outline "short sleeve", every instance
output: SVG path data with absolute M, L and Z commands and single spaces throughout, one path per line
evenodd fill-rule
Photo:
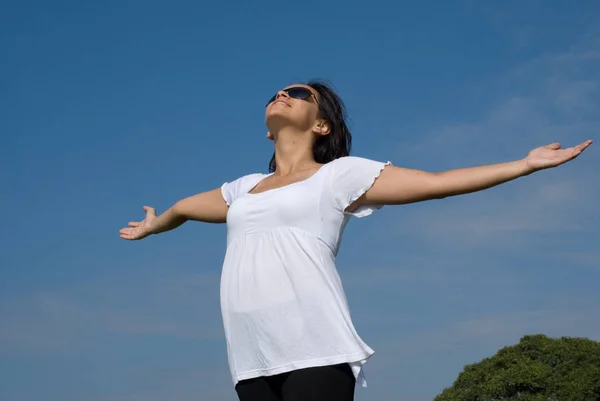
M 343 211 L 370 189 L 385 167 L 392 164 L 389 162 L 382 162 L 364 158 L 352 156 L 347 156 L 334 160 L 333 163 L 330 183 L 332 195 L 338 208 Z M 352 212 L 345 212 L 357 217 L 366 217 L 382 207 L 382 205 L 363 205 Z
M 229 182 L 225 182 L 221 187 L 221 192 L 224 199 L 228 206 L 232 205 L 238 197 L 250 191 L 255 186 L 264 178 L 268 175 L 257 173 L 243 176 L 233 181 Z

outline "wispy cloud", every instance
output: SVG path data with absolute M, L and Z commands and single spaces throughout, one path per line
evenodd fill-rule
M 186 401 L 196 401 L 199 399 L 215 401 L 228 401 L 236 399 L 236 395 L 232 384 L 229 377 L 221 372 L 223 370 L 216 370 L 211 367 L 203 369 L 185 372 L 178 372 L 175 374 L 164 373 L 158 380 L 159 385 L 151 391 L 144 389 L 138 391 L 122 392 L 110 392 L 114 394 L 100 397 L 86 397 L 86 401 L 167 401 L 171 400 Z
M 568 336 L 575 337 L 580 336 L 600 340 L 600 308 L 596 307 L 578 308 L 564 308 L 559 307 L 551 309 L 527 310 L 492 316 L 470 318 L 428 331 L 416 333 L 395 343 L 395 347 L 402 356 L 425 351 L 435 352 L 459 348 L 483 347 L 493 354 L 499 347 L 515 344 L 523 335 L 542 333 L 553 337 Z
M 192 276 L 172 277 L 161 284 L 155 283 L 156 287 L 146 282 L 147 287 L 141 287 L 137 282 L 136 295 L 147 300 L 141 304 L 113 304 L 105 297 L 99 299 L 83 295 L 81 291 L 36 293 L 11 299 L 2 299 L 0 311 L 0 352 L 25 353 L 67 352 L 74 349 L 82 349 L 90 345 L 99 334 L 114 334 L 132 337 L 156 336 L 177 339 L 222 339 L 222 330 L 218 318 L 218 310 L 204 311 L 210 318 L 201 319 L 198 306 L 206 303 L 206 291 L 196 291 L 193 295 L 189 290 L 189 286 L 196 288 L 215 282 L 215 277 Z M 131 287 L 122 287 L 114 286 L 110 295 L 117 298 L 131 297 Z M 85 292 L 91 293 L 104 291 L 107 286 L 95 284 L 83 285 Z M 153 302 L 161 306 L 156 308 Z M 182 304 L 188 307 L 182 310 Z
M 443 163 L 468 163 L 481 161 L 481 154 L 488 158 L 492 155 L 496 156 L 517 155 L 528 149 L 527 145 L 540 145 L 558 140 L 565 141 L 565 145 L 597 135 L 600 119 L 600 42 L 597 28 L 593 28 L 579 43 L 573 44 L 566 52 L 542 55 L 514 67 L 503 76 L 498 76 L 495 81 L 484 83 L 479 92 L 488 94 L 485 99 L 496 99 L 495 104 L 484 110 L 478 118 L 472 116 L 470 121 L 449 121 L 428 128 L 411 142 L 401 144 L 399 149 L 403 157 L 411 159 L 411 155 L 425 156 L 431 151 L 434 161 L 439 160 Z M 457 101 L 469 102 L 474 99 L 457 99 Z
M 506 161 L 525 157 L 531 148 L 557 141 L 569 147 L 589 138 L 594 139 L 600 131 L 600 42 L 588 37 L 565 53 L 545 55 L 516 67 L 503 77 L 498 77 L 500 87 L 494 91 L 502 94 L 497 103 L 476 119 L 469 122 L 455 121 L 432 127 L 411 142 L 401 143 L 399 160 L 410 167 L 440 170 Z M 435 205 L 412 209 L 412 213 L 402 220 L 402 231 L 433 239 L 468 245 L 497 243 L 505 245 L 526 240 L 528 235 L 538 232 L 571 232 L 588 228 L 587 217 L 600 201 L 600 185 L 589 185 L 596 181 L 600 163 L 594 145 L 578 159 L 557 169 L 539 173 L 482 193 L 464 196 L 453 202 L 443 201 L 443 207 Z M 430 157 L 431 168 L 423 164 L 424 156 Z
M 557 256 L 563 259 L 563 260 L 600 271 L 600 251 L 594 248 L 580 251 L 578 252 L 557 252 Z M 592 242 L 600 243 L 600 234 L 597 234 Z
M 400 232 L 430 240 L 442 241 L 446 244 L 460 244 L 466 246 L 522 245 L 527 237 L 542 232 L 571 232 L 583 230 L 586 222 L 583 214 L 593 208 L 594 201 L 600 194 L 590 194 L 581 182 L 574 182 L 565 180 L 552 182 L 551 179 L 526 181 L 507 189 L 467 196 L 460 201 L 416 209 L 403 219 Z

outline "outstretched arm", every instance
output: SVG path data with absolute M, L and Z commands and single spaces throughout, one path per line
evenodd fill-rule
M 363 204 L 377 204 L 384 205 L 405 204 L 457 195 L 470 193 L 482 190 L 504 183 L 540 170 L 557 166 L 575 158 L 593 142 L 589 140 L 577 146 L 561 150 L 559 143 L 555 143 L 532 150 L 527 157 L 521 160 L 499 164 L 451 170 L 439 173 L 433 173 L 391 166 L 386 167 L 374 184 L 362 197 L 349 207 L 350 211 Z
M 144 238 L 152 234 L 156 234 L 175 229 L 187 221 L 192 220 L 210 223 L 225 223 L 227 214 L 228 208 L 219 188 L 213 190 L 201 193 L 195 195 L 181 200 L 177 202 L 158 217 L 154 208 L 146 206 L 143 207 L 146 214 L 144 220 L 137 222 L 130 222 L 128 227 L 120 230 L 120 237 L 129 240 L 136 240 Z

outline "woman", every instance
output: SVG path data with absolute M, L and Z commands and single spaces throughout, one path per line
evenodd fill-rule
M 329 86 L 320 82 L 290 86 L 276 93 L 266 105 L 267 138 L 274 142 L 275 151 L 269 165 L 269 174 L 250 174 L 224 184 L 219 188 L 183 199 L 159 216 L 152 207 L 143 206 L 147 216 L 140 222 L 133 222 L 119 232 L 122 239 L 135 240 L 174 229 L 188 220 L 227 224 L 227 248 L 221 278 L 221 305 L 230 369 L 235 389 L 241 401 L 353 400 L 355 382 L 366 385 L 361 368 L 374 352 L 355 332 L 335 263 L 342 233 L 350 216 L 364 217 L 385 205 L 398 205 L 479 191 L 573 159 L 592 143 L 587 141 L 573 148 L 563 149 L 556 143 L 532 150 L 526 158 L 508 163 L 432 173 L 392 166 L 388 163 L 350 156 L 351 136 L 345 121 L 345 109 L 341 100 Z

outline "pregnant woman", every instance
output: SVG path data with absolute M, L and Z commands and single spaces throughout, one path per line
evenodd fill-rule
M 590 145 L 591 140 L 564 150 L 556 143 L 534 149 L 523 158 L 512 162 L 433 173 L 393 166 L 389 163 L 350 156 L 351 135 L 345 121 L 346 115 L 343 103 L 330 86 L 320 81 L 289 86 L 279 91 L 267 102 L 265 119 L 268 130 L 267 138 L 274 142 L 274 154 L 269 164 L 269 173 L 249 174 L 225 183 L 221 187 L 183 199 L 158 216 L 153 208 L 144 205 L 145 217 L 141 222 L 131 222 L 119 232 L 122 239 L 135 240 L 174 229 L 189 220 L 227 224 L 227 247 L 221 275 L 221 307 L 231 376 L 240 401 L 353 401 L 356 382 L 366 385 L 361 369 L 374 352 L 361 338 L 354 328 L 335 262 L 344 229 L 352 216 L 365 217 L 385 205 L 399 205 L 479 191 L 572 160 Z

